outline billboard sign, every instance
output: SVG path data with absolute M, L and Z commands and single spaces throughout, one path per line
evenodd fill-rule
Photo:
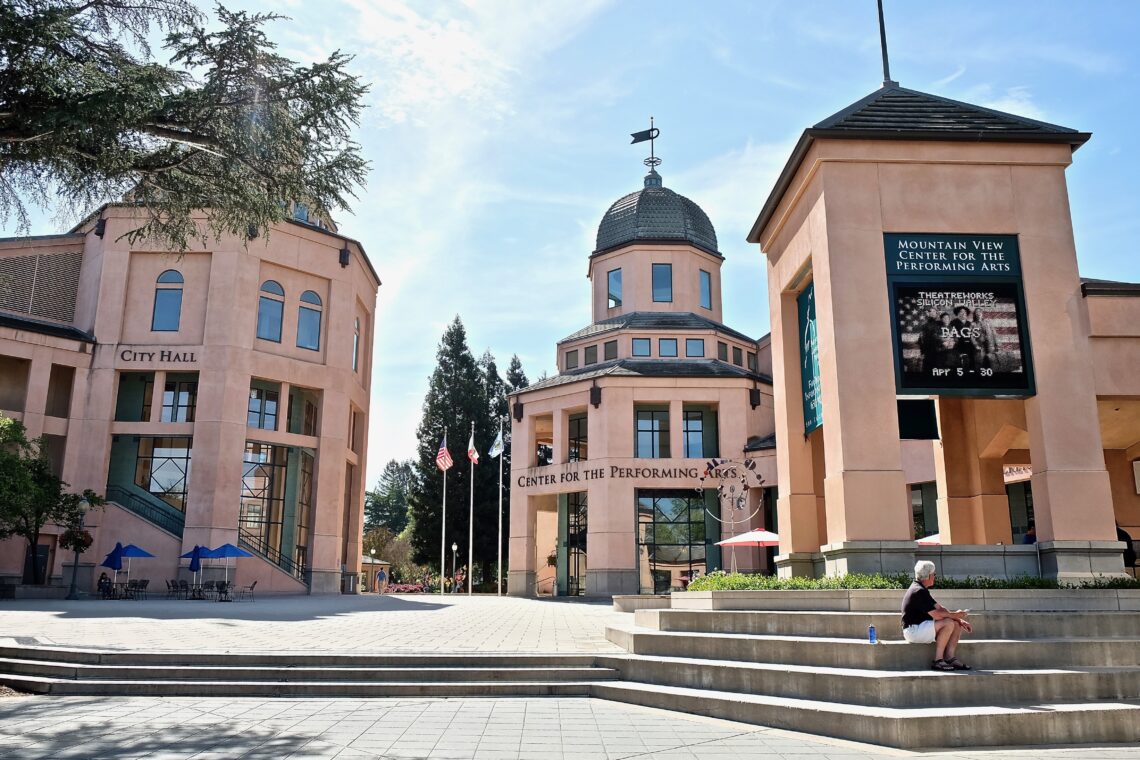
M 1028 396 L 1035 392 L 1020 270 L 1018 240 L 1011 235 L 890 234 L 885 235 L 886 253 L 896 371 L 896 391 L 901 395 Z

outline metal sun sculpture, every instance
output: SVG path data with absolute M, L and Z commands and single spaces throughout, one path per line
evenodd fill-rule
M 764 477 L 757 472 L 755 460 L 746 460 L 739 462 L 733 460 L 713 458 L 708 461 L 700 478 L 700 485 L 696 490 L 700 493 L 704 494 L 706 480 L 717 482 L 716 493 L 720 514 L 714 514 L 706 505 L 705 510 L 708 515 L 722 524 L 728 523 L 730 534 L 735 535 L 735 524 L 742 523 L 747 524 L 762 508 L 762 500 L 758 500 L 754 509 L 749 513 L 748 493 L 751 488 L 763 486 Z M 735 547 L 730 547 L 733 572 L 736 572 L 736 564 Z

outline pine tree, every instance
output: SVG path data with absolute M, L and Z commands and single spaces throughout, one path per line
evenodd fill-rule
M 509 365 L 506 377 L 507 387 L 507 392 L 510 394 L 529 386 L 529 382 L 523 369 L 519 356 L 513 355 Z
M 370 530 L 381 527 L 387 528 L 395 535 L 399 535 L 407 526 L 409 519 L 408 496 L 415 473 L 412 460 L 398 461 L 393 459 L 388 462 L 376 487 L 367 492 L 365 502 L 365 529 Z

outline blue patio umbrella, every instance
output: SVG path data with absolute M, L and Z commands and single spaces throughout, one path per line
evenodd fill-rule
M 116 574 L 122 569 L 123 547 L 121 543 L 116 543 L 115 547 L 104 559 L 100 566 L 114 570 Z
M 253 557 L 253 554 L 230 543 L 226 543 L 214 549 L 208 551 L 208 558 L 221 558 L 228 559 L 232 557 Z M 228 584 L 228 570 L 229 564 L 227 560 L 225 567 L 225 580 Z
M 132 544 L 128 544 L 122 548 L 121 556 L 127 558 L 127 579 L 130 580 L 130 559 L 134 557 L 143 558 L 152 558 L 156 555 L 151 554 L 145 550 Z
M 179 558 L 189 558 L 190 562 L 188 568 L 191 573 L 197 574 L 200 569 L 200 559 L 205 556 L 208 556 L 208 549 L 199 545 L 195 545 L 193 549 Z

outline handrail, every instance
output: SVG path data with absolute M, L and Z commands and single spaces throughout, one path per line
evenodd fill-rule
M 120 486 L 108 484 L 106 488 L 106 498 L 168 532 L 180 538 L 184 535 L 185 517 L 182 513 L 172 513 L 160 508 L 134 493 Z
M 304 565 L 300 565 L 274 547 L 270 545 L 260 537 L 239 526 L 239 544 L 260 554 L 271 562 L 290 574 L 298 580 L 309 586 L 307 569 Z

